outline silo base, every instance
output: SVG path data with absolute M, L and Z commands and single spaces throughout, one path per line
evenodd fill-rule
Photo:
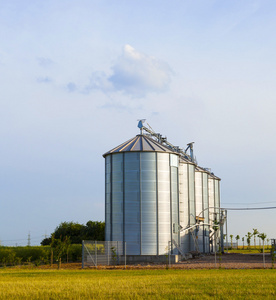
M 168 255 L 126 255 L 126 260 L 127 264 L 144 263 L 167 263 L 169 262 L 169 258 Z M 176 263 L 180 261 L 181 261 L 181 255 L 170 255 L 170 263 Z

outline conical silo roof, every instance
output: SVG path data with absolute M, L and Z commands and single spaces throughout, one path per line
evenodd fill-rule
M 103 153 L 103 157 L 107 156 L 109 154 L 127 152 L 162 152 L 173 153 L 178 154 L 169 148 L 168 147 L 161 144 L 157 141 L 153 139 L 146 135 L 140 134 L 116 147 L 109 151 L 104 154 Z
M 195 171 L 199 172 L 203 172 L 208 173 L 209 176 L 214 179 L 221 180 L 221 178 L 220 178 L 213 173 L 212 174 L 211 169 L 201 167 L 197 165 L 195 169 Z

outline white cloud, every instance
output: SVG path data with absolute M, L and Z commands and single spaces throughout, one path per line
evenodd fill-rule
M 114 88 L 112 84 L 108 79 L 107 75 L 103 72 L 100 72 L 98 71 L 93 73 L 90 79 L 90 83 L 84 88 L 83 93 L 88 93 L 92 90 L 94 89 L 98 89 L 104 91 L 104 92 L 108 91 L 112 91 Z
M 172 71 L 167 64 L 153 57 L 139 52 L 129 45 L 125 45 L 122 54 L 111 68 L 113 72 L 109 77 L 103 73 L 97 72 L 93 74 L 89 86 L 86 87 L 86 91 L 93 89 L 100 89 L 103 91 L 120 91 L 135 97 L 141 97 L 150 92 L 163 92 L 168 89 L 171 78 Z
M 109 81 L 113 84 L 115 90 L 120 90 L 133 95 L 141 96 L 149 92 L 161 92 L 167 89 L 170 82 L 171 71 L 168 65 L 160 61 L 153 57 L 148 56 L 137 51 L 129 45 L 124 45 L 123 53 L 114 66 L 112 68 L 114 74 L 109 77 Z

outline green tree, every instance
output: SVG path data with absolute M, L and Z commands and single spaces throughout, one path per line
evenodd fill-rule
M 267 236 L 265 233 L 261 233 L 257 236 L 263 241 L 263 265 L 265 269 L 265 257 L 264 248 L 265 240 Z
M 68 261 L 68 252 L 70 243 L 70 239 L 67 237 L 66 236 L 63 240 L 61 239 L 56 239 L 53 234 L 51 238 L 51 245 L 50 243 L 51 249 L 51 267 L 53 264 L 54 257 L 58 263 L 58 269 L 60 269 L 61 265 L 61 258 L 64 253 L 67 252 L 67 263 Z
M 265 239 L 267 240 L 267 249 L 269 249 L 269 243 L 270 239 L 269 238 Z
M 62 237 L 69 237 L 73 245 L 74 244 L 80 244 L 82 241 L 82 237 L 84 229 L 85 226 L 81 224 L 72 222 L 62 222 L 55 230 L 54 234 L 57 239 L 62 239 Z
M 64 240 L 64 245 L 66 253 L 66 260 L 68 264 L 69 258 L 68 260 L 69 256 L 69 249 L 71 245 L 71 241 L 69 236 L 68 238 L 67 235 Z
M 231 241 L 231 250 L 233 247 L 233 237 L 234 237 L 231 233 L 230 237 Z
M 81 244 L 83 240 L 92 240 L 105 241 L 105 223 L 96 221 L 96 222 L 92 221 L 88 221 L 85 225 L 77 223 L 71 222 L 62 222 L 55 230 L 51 235 L 51 237 L 46 239 L 42 240 L 41 245 L 50 245 L 52 237 L 53 235 L 57 239 L 62 239 L 66 237 L 70 239 L 70 244 Z
M 54 253 L 54 247 L 55 241 L 54 234 L 53 234 L 50 239 L 50 243 L 51 253 L 50 262 L 51 266 L 53 265 Z
M 105 239 L 105 224 L 104 222 L 94 221 L 89 221 L 86 223 L 85 230 L 85 231 L 83 239 L 89 240 L 104 241 Z
M 248 232 L 247 236 L 246 234 L 247 239 L 248 249 L 250 249 L 250 245 L 252 236 L 252 233 L 250 232 Z
M 244 250 L 244 242 L 245 238 L 243 237 L 242 236 L 243 248 Z
M 256 235 L 260 234 L 259 233 L 258 230 L 253 228 L 254 244 L 254 248 L 256 249 Z
M 237 250 L 238 248 L 238 241 L 240 238 L 240 236 L 238 234 L 235 238 L 237 242 Z

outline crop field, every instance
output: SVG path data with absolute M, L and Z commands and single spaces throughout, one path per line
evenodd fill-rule
M 154 270 L 70 270 L 12 269 L 7 268 L 0 270 L 0 299 L 209 299 L 213 298 L 218 299 L 276 299 L 276 269 L 243 270 L 228 270 L 224 269 L 210 270 L 176 270 L 172 269 Z

